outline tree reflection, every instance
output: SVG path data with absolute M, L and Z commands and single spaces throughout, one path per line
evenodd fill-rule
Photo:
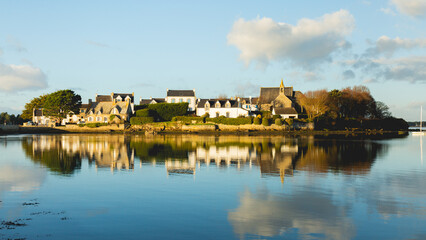
M 25 138 L 22 142 L 22 146 L 25 153 L 31 160 L 44 166 L 48 167 L 51 171 L 62 174 L 66 175 L 74 173 L 75 169 L 80 169 L 81 165 L 81 157 L 77 154 L 68 152 L 63 149 L 59 138 L 51 136 L 38 136 L 33 138 Z

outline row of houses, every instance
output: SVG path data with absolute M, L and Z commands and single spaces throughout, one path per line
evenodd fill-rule
M 188 103 L 188 112 L 201 116 L 207 114 L 211 117 L 217 117 L 222 116 L 230 118 L 253 116 L 257 114 L 261 111 L 271 111 L 273 115 L 277 114 L 284 118 L 297 118 L 302 111 L 301 107 L 297 104 L 296 97 L 302 93 L 293 90 L 293 87 L 285 87 L 282 80 L 279 87 L 261 87 L 259 97 L 247 97 L 221 98 L 207 99 L 197 98 L 195 90 L 167 90 L 166 98 L 152 98 L 139 100 L 139 105 L 165 103 Z M 74 123 L 94 123 L 99 122 L 103 123 L 128 121 L 135 111 L 134 100 L 134 93 L 129 94 L 123 93 L 112 93 L 109 95 L 96 95 L 94 103 L 90 98 L 87 104 L 82 104 L 78 113 L 70 112 L 61 124 Z M 39 125 L 45 125 L 54 124 L 50 118 L 43 116 L 43 109 L 34 109 L 33 116 L 33 122 Z

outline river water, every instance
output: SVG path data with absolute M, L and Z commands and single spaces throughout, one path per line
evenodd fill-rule
M 168 136 L 108 135 L 15 135 L 0 137 L 0 239 L 426 239 L 426 166 L 422 156 L 426 138 L 408 135 L 395 138 L 386 138 L 382 136 L 363 137 L 335 136 L 303 136 L 299 137 L 265 136 L 222 136 L 172 135 Z

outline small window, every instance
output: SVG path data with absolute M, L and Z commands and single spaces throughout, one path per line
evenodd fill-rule
M 171 103 L 175 103 L 175 99 L 171 99 Z
M 93 119 L 94 118 L 90 117 L 89 116 L 88 121 L 93 121 Z
M 182 103 L 183 101 L 183 99 L 179 99 L 179 103 Z
M 228 112 L 226 112 L 226 117 L 229 118 L 230 117 L 230 113 Z
M 215 105 L 215 108 L 220 108 L 221 106 L 219 102 L 218 101 Z
M 188 104 L 191 104 L 191 99 L 187 99 Z
M 83 108 L 82 110 L 81 108 L 80 113 L 84 113 L 85 112 Z
M 206 103 L 205 106 L 205 110 L 208 111 L 210 109 L 210 105 Z
M 98 122 L 102 120 L 102 118 L 100 117 L 96 117 L 96 121 L 98 121 Z

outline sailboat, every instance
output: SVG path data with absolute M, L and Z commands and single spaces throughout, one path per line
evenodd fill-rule
M 420 131 L 416 132 L 412 132 L 412 134 L 418 136 L 422 136 L 426 135 L 425 132 L 422 131 L 422 106 L 421 106 L 420 121 Z

